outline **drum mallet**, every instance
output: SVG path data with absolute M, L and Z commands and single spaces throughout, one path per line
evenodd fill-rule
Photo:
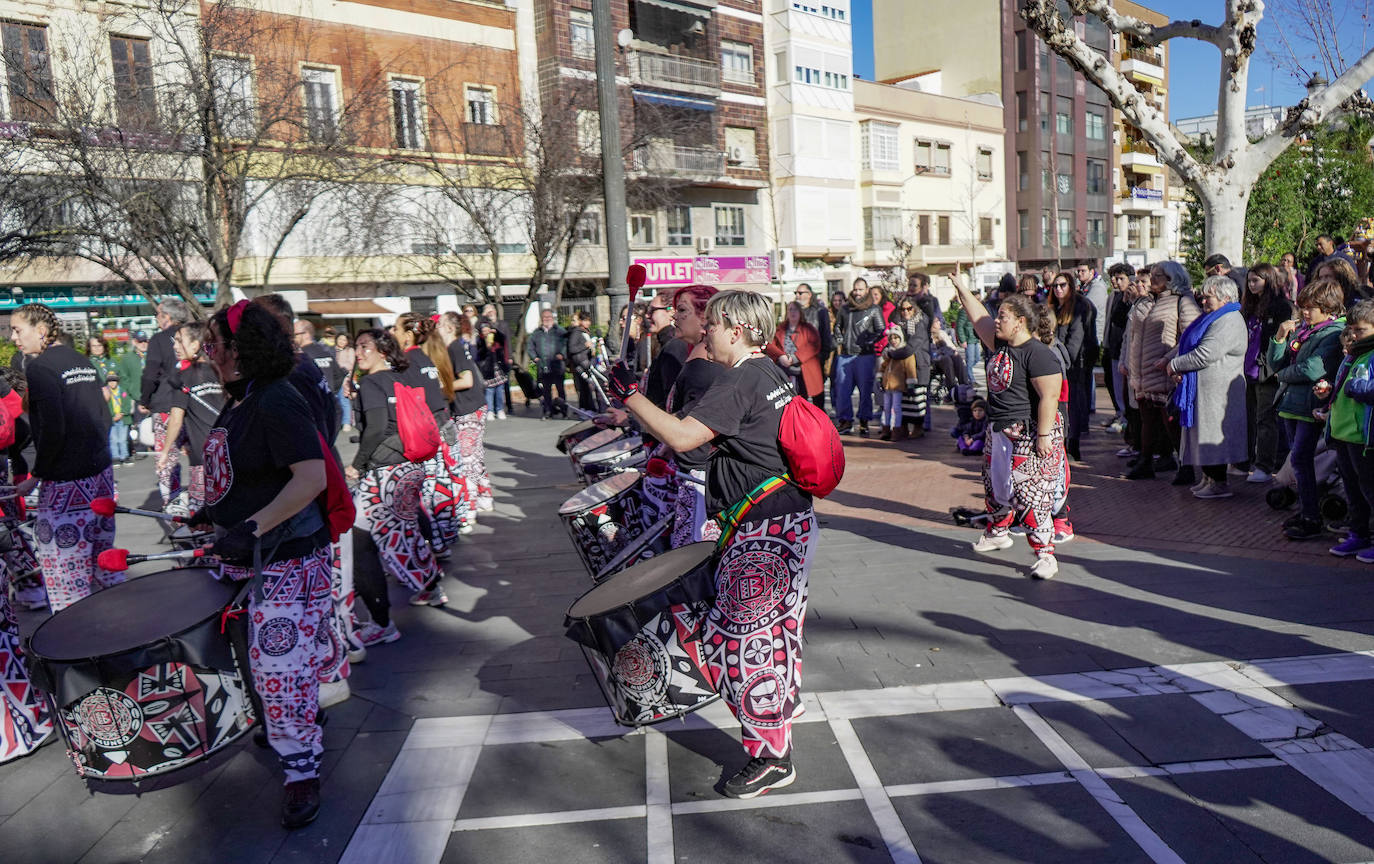
M 127 570 L 129 566 L 147 561 L 202 558 L 207 554 L 205 548 L 144 555 L 130 554 L 129 550 L 120 548 L 110 548 L 98 554 L 96 564 L 106 571 L 119 572 Z
M 187 517 L 171 515 L 161 512 L 118 506 L 113 498 L 105 497 L 93 499 L 90 504 L 90 509 L 97 515 L 104 517 L 114 516 L 116 513 L 142 516 L 173 522 L 184 523 Z
M 702 488 L 706 485 L 701 481 L 687 473 L 681 472 L 666 460 L 659 457 L 651 457 L 645 464 L 644 472 L 648 477 L 661 478 L 673 476 L 680 482 L 687 482 Z
M 626 279 L 628 289 L 627 314 L 625 327 L 622 336 L 622 343 L 620 355 L 621 362 L 629 366 L 631 361 L 629 353 L 631 322 L 634 304 L 639 291 L 647 281 L 647 269 L 641 264 L 631 264 L 627 270 Z

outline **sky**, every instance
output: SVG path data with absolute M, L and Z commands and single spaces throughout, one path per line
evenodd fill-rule
M 1169 97 L 1170 120 L 1212 114 L 1216 112 L 1216 90 L 1220 69 L 1220 52 L 1210 44 L 1188 39 L 1170 40 Z M 1301 100 L 1305 94 L 1302 82 L 1295 80 L 1291 73 L 1274 68 L 1261 49 L 1252 57 L 1249 80 L 1250 90 L 1247 103 L 1250 107 L 1267 104 L 1290 106 Z M 872 0 L 852 0 L 852 15 L 855 74 L 870 81 L 874 78 L 872 36 Z M 1197 0 L 1146 0 L 1145 5 L 1173 19 L 1201 18 L 1211 24 L 1222 21 L 1223 5 L 1219 0 L 1204 3 Z M 1263 20 L 1260 27 L 1260 46 L 1273 43 L 1272 28 Z M 1196 87 L 1172 86 L 1175 81 L 1207 82 Z M 1357 16 L 1351 16 L 1351 26 L 1363 26 Z M 1337 8 L 1345 4 L 1336 0 Z

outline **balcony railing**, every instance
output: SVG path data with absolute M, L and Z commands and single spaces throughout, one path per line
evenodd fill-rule
M 1122 153 L 1139 153 L 1151 156 L 1157 156 L 1157 152 L 1153 146 L 1145 142 L 1136 140 L 1127 139 L 1122 145 Z
M 1122 59 L 1132 59 L 1141 61 L 1158 66 L 1162 65 L 1162 59 L 1152 50 L 1137 48 L 1127 48 Z
M 638 78 L 646 84 L 664 86 L 685 85 L 693 88 L 720 89 L 721 71 L 719 65 L 713 62 L 686 57 L 640 51 L 635 53 Z
M 652 174 L 667 175 L 702 175 L 715 177 L 724 174 L 725 164 L 725 154 L 718 149 L 670 145 L 651 145 L 638 147 L 633 153 L 632 168 Z
M 494 156 L 507 155 L 509 151 L 509 145 L 505 134 L 506 130 L 504 126 L 490 124 L 464 123 L 463 127 L 466 152 L 473 155 L 489 155 Z

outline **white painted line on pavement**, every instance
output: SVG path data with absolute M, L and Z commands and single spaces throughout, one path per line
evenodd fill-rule
M 1091 768 L 1083 757 L 1074 750 L 1032 707 L 1017 704 L 1011 710 L 1070 772 L 1093 798 L 1098 802 L 1156 864 L 1184 864 L 1183 860 L 1110 788 L 1105 779 Z
M 723 798 L 699 801 L 679 802 L 672 805 L 672 815 L 688 815 L 706 813 L 739 811 L 753 809 L 782 807 L 856 800 L 862 800 L 863 794 L 859 789 L 841 789 L 800 793 L 770 793 L 751 799 L 737 799 Z
M 1093 769 L 1105 779 L 1133 779 L 1145 777 L 1154 777 L 1259 768 L 1280 767 L 1284 764 L 1280 759 L 1272 757 L 1249 757 L 1234 759 L 1204 760 L 1195 762 L 1169 763 L 1158 766 L 1125 766 Z
M 648 858 L 646 864 L 672 864 L 675 860 L 667 745 L 667 737 L 651 728 L 644 736 L 645 750 L 645 776 L 647 815 L 646 824 Z
M 955 793 L 1067 783 L 1074 782 L 1074 778 L 1067 772 L 1047 772 L 1036 774 L 940 781 L 895 785 L 886 787 L 886 792 L 889 797 L 907 797 Z
M 452 823 L 452 832 L 465 831 L 516 828 L 634 818 L 645 818 L 647 808 L 641 804 L 616 807 L 542 813 L 460 819 Z
M 858 785 L 863 797 L 895 864 L 920 864 L 921 860 L 906 830 L 849 720 L 832 718 L 829 722 L 838 744 Z

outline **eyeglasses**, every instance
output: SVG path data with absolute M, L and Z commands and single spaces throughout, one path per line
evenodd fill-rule
M 1066 281 L 1057 281 L 1051 284 L 1055 287 L 1069 287 L 1069 283 Z
M 908 305 L 904 305 L 899 308 L 903 311 L 914 311 L 915 307 Z
M 650 306 L 648 309 L 648 314 L 651 316 L 659 312 L 663 312 L 670 311 L 670 307 L 666 307 Z

